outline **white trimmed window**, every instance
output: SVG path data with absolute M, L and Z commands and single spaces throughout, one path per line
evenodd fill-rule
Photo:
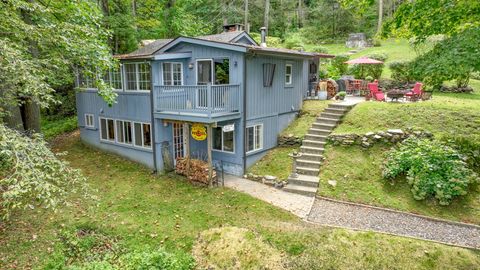
M 134 122 L 134 142 L 135 146 L 147 148 L 151 148 L 152 147 L 151 134 L 151 128 L 150 124 L 146 123 Z
M 122 85 L 121 72 L 121 68 L 117 68 L 119 69 L 112 69 L 107 72 L 104 77 L 104 79 L 105 83 L 109 84 L 113 89 L 118 90 L 122 90 Z
M 183 67 L 182 63 L 178 62 L 166 62 L 162 64 L 163 76 L 163 85 L 183 85 Z
M 94 128 L 94 118 L 93 114 L 85 114 L 85 127 L 90 128 Z
M 151 90 L 150 66 L 148 63 L 124 63 L 125 80 L 126 90 L 129 91 L 147 91 Z
M 290 85 L 292 84 L 292 77 L 293 69 L 292 64 L 286 64 L 285 67 L 285 84 Z
M 100 136 L 101 140 L 110 141 L 115 141 L 115 126 L 114 121 L 113 119 L 105 118 L 99 118 L 100 120 Z
M 119 143 L 132 145 L 132 122 L 128 121 L 120 120 L 116 120 L 117 138 L 117 142 Z
M 87 75 L 82 72 L 79 72 L 77 76 L 78 76 L 78 86 L 79 88 L 88 89 L 92 89 L 96 87 L 95 84 L 95 79 L 91 76 Z
M 257 124 L 259 125 L 250 126 L 246 128 L 247 150 L 247 152 L 250 152 L 259 150 L 263 148 L 263 124 Z
M 228 152 L 232 153 L 235 151 L 234 144 L 234 131 L 232 131 L 224 132 L 222 127 L 217 127 L 212 129 L 213 137 L 213 149 L 219 151 Z

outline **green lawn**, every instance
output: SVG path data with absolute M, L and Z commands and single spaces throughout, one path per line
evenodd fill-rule
M 291 134 L 303 138 L 320 113 L 327 107 L 330 101 L 315 100 L 305 100 L 302 109 L 298 118 L 287 127 L 281 134 L 285 135 Z
M 480 252 L 410 239 L 373 233 L 366 233 L 309 225 L 284 211 L 244 194 L 224 188 L 209 189 L 193 186 L 180 177 L 173 175 L 155 176 L 146 168 L 118 157 L 89 148 L 78 141 L 78 135 L 70 135 L 56 141 L 58 151 L 69 150 L 66 158 L 72 166 L 82 170 L 98 196 L 98 203 L 72 198 L 72 206 L 60 208 L 56 213 L 38 210 L 15 214 L 11 222 L 0 224 L 0 269 L 16 268 L 65 269 L 65 265 L 89 266 L 93 269 L 110 269 L 97 264 L 97 260 L 103 260 L 103 265 L 128 260 L 131 264 L 151 257 L 140 251 L 161 248 L 180 260 L 192 260 L 191 252 L 198 235 L 208 229 L 227 226 L 245 228 L 264 239 L 265 243 L 277 251 L 290 269 L 449 269 L 453 268 L 472 269 L 480 264 Z M 243 256 L 243 250 L 234 256 Z M 259 269 L 259 264 L 251 269 Z
M 480 134 L 479 130 L 480 124 L 480 88 L 473 94 L 449 94 L 435 93 L 432 100 L 424 102 L 420 102 L 404 104 L 386 102 L 364 102 L 359 104 L 350 111 L 343 120 L 342 124 L 334 130 L 334 134 L 351 133 L 364 133 L 372 131 L 379 131 L 394 128 L 402 128 L 413 127 L 430 131 L 436 135 L 442 137 L 451 137 L 460 136 L 469 137 L 475 140 L 480 139 Z
M 377 47 L 369 47 L 362 50 L 354 49 L 358 52 L 351 55 L 349 59 L 353 59 L 371 54 L 375 54 L 379 53 L 386 54 L 388 57 L 386 61 L 385 68 L 382 77 L 386 78 L 390 78 L 391 72 L 388 67 L 388 63 L 395 61 L 404 61 L 413 60 L 416 56 L 416 54 L 412 47 L 410 46 L 408 41 L 403 39 L 389 39 L 381 42 L 381 46 Z M 336 55 L 340 54 L 344 54 L 353 49 L 352 48 L 348 48 L 343 44 L 327 44 L 322 46 L 326 47 L 329 53 Z M 307 46 L 306 50 L 308 51 L 309 47 Z

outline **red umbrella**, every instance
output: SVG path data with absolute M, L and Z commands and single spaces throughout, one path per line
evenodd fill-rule
M 377 60 L 366 57 L 359 57 L 361 58 L 353 59 L 345 62 L 343 63 L 350 64 L 381 64 L 384 62 Z
M 363 64 L 383 64 L 383 61 L 378 61 L 380 60 L 373 59 L 366 57 L 359 57 L 361 58 L 353 59 L 345 62 L 343 63 L 350 64 L 359 64 L 361 69 L 361 76 L 363 79 Z

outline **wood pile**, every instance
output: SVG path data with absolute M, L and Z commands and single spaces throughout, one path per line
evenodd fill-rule
M 209 172 L 208 163 L 202 160 L 182 158 L 177 158 L 176 163 L 176 173 L 180 175 L 186 176 L 190 181 L 200 183 L 207 185 L 209 184 Z M 215 171 L 213 168 L 212 175 L 212 181 L 214 183 L 217 176 Z M 190 161 L 190 167 L 188 170 L 188 161 Z

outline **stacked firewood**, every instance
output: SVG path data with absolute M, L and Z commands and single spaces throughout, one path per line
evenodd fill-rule
M 177 158 L 176 165 L 176 173 L 187 177 L 190 181 L 204 184 L 209 185 L 209 172 L 208 163 L 202 160 L 182 158 Z M 212 172 L 212 182 L 215 182 L 216 176 L 216 172 L 214 169 Z M 190 162 L 188 167 L 188 161 Z

